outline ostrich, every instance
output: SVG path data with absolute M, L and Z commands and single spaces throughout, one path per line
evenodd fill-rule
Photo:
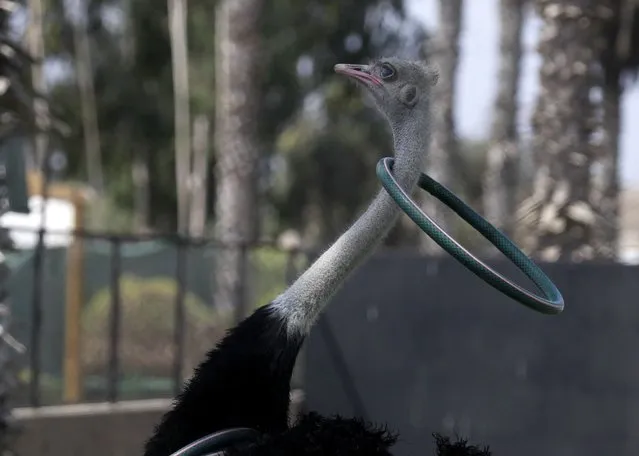
M 226 454 L 299 456 L 330 455 L 369 456 L 388 455 L 397 437 L 382 427 L 377 427 L 359 419 L 329 418 L 313 413 L 305 415 L 291 428 L 288 424 L 290 378 L 299 349 L 324 307 L 353 270 L 365 260 L 381 242 L 399 216 L 400 210 L 388 194 L 382 189 L 358 220 L 347 230 L 285 291 L 271 302 L 257 310 L 232 329 L 206 357 L 177 398 L 172 409 L 166 413 L 145 447 L 145 456 L 166 456 L 212 433 L 232 428 L 252 428 L 260 433 L 260 438 L 249 447 L 229 449 Z M 429 140 L 429 97 L 431 88 L 437 81 L 437 73 L 422 62 L 386 58 L 367 65 L 337 64 L 334 70 L 361 84 L 372 97 L 378 109 L 388 120 L 393 134 L 395 162 L 393 172 L 401 186 L 409 192 L 415 188 L 422 168 Z M 466 445 L 465 441 L 451 443 L 448 439 L 437 436 L 438 453 L 442 455 L 489 455 L 487 451 Z

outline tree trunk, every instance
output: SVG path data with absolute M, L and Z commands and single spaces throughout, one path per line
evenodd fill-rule
M 133 223 L 135 232 L 141 233 L 149 230 L 151 216 L 150 209 L 150 183 L 149 160 L 149 152 L 146 146 L 143 145 L 133 152 L 132 169 L 133 195 L 134 206 Z
M 535 137 L 533 145 L 537 160 L 534 184 L 534 213 L 532 229 L 534 254 L 547 261 L 561 260 L 576 261 L 592 259 L 596 255 L 595 230 L 596 211 L 591 198 L 592 183 L 591 174 L 594 152 L 591 137 L 595 124 L 595 107 L 590 98 L 590 92 L 597 78 L 598 58 L 605 43 L 601 38 L 602 27 L 610 11 L 596 0 L 537 0 L 536 5 L 543 22 L 539 46 L 542 62 L 540 70 L 540 92 L 533 122 Z
M 207 179 L 207 168 L 209 152 L 209 119 L 203 115 L 195 116 L 193 128 L 193 154 L 192 167 L 190 173 L 190 187 L 191 199 L 189 219 L 189 231 L 192 236 L 202 237 L 205 233 L 207 215 L 206 211 Z
M 599 258 L 614 260 L 618 257 L 618 244 L 620 227 L 619 196 L 620 191 L 619 170 L 619 138 L 621 127 L 621 102 L 622 88 L 619 80 L 605 85 L 603 89 L 603 100 L 602 145 L 599 158 L 600 172 L 600 182 L 594 193 L 593 198 L 598 210 L 599 215 L 596 221 L 596 251 Z
M 82 115 L 83 133 L 88 181 L 98 194 L 102 194 L 104 185 L 99 128 L 92 69 L 89 37 L 87 31 L 87 0 L 74 1 L 76 9 L 81 7 L 80 11 L 68 12 L 72 17 L 77 81 L 80 97 Z
M 612 18 L 605 25 L 605 35 L 607 42 L 601 58 L 601 88 L 602 94 L 600 112 L 601 144 L 599 150 L 597 180 L 592 196 L 599 210 L 596 227 L 598 256 L 615 261 L 619 255 L 620 209 L 619 195 L 620 191 L 619 172 L 619 138 L 621 126 L 621 103 L 623 90 L 622 75 L 624 71 L 635 69 L 631 59 L 633 55 L 632 46 L 633 29 L 636 29 L 634 9 L 639 7 L 639 3 L 634 0 L 611 0 L 609 4 L 612 11 Z
M 431 54 L 433 62 L 437 65 L 440 77 L 438 83 L 433 89 L 432 98 L 432 138 L 427 163 L 427 171 L 430 176 L 447 186 L 451 183 L 449 160 L 450 155 L 457 153 L 457 144 L 455 128 L 454 109 L 456 86 L 456 76 L 459 59 L 459 38 L 461 30 L 463 11 L 463 0 L 440 0 L 439 27 L 435 37 Z M 433 198 L 429 196 L 423 196 L 421 205 L 425 212 L 435 220 L 440 226 L 448 231 L 453 225 L 451 212 L 439 209 L 444 206 L 436 204 Z M 420 250 L 425 253 L 438 254 L 443 251 L 427 236 L 420 236 Z
M 174 95 L 175 154 L 176 180 L 178 207 L 178 232 L 188 235 L 188 221 L 190 197 L 188 184 L 191 159 L 191 133 L 188 61 L 188 54 L 186 28 L 186 0 L 168 0 L 169 23 L 171 40 Z
M 483 180 L 483 206 L 486 217 L 507 234 L 511 236 L 514 214 L 516 209 L 518 185 L 518 165 L 519 149 L 517 127 L 517 97 L 518 93 L 522 50 L 521 37 L 525 0 L 500 0 L 500 11 L 501 32 L 500 41 L 500 67 L 497 80 L 499 81 L 497 96 L 495 100 L 491 142 L 488 149 L 486 170 Z
M 151 151 L 149 146 L 143 142 L 136 144 L 130 138 L 134 137 L 131 130 L 136 127 L 130 122 L 126 121 L 118 123 L 117 132 L 119 138 L 128 138 L 120 140 L 116 147 L 128 148 L 131 152 L 131 174 L 133 193 L 133 215 L 132 219 L 133 231 L 137 233 L 144 233 L 150 231 L 151 223 L 151 173 L 150 169 Z M 132 0 L 126 0 L 121 5 L 125 19 L 122 34 L 119 40 L 119 47 L 122 58 L 122 64 L 128 72 L 133 73 L 134 69 L 137 43 L 137 35 L 133 18 Z
M 27 30 L 27 46 L 30 55 L 34 60 L 32 67 L 32 87 L 38 93 L 43 95 L 46 91 L 43 70 L 44 52 L 43 29 L 43 24 L 44 8 L 42 0 L 28 0 L 27 4 L 30 18 Z M 42 170 L 44 169 L 48 146 L 49 116 L 48 106 L 45 100 L 37 97 L 34 100 L 34 110 L 35 124 L 38 131 L 35 136 L 34 147 L 34 154 L 33 158 L 38 169 Z
M 239 316 L 245 312 L 244 304 L 246 251 L 247 243 L 255 241 L 257 236 L 258 209 L 257 192 L 259 149 L 256 124 L 259 94 L 259 65 L 260 49 L 259 20 L 263 4 L 263 0 L 219 0 L 216 10 L 216 41 L 217 45 L 216 66 L 216 124 L 215 147 L 217 155 L 216 166 L 216 238 L 226 246 L 217 251 L 216 260 L 214 303 L 219 306 L 232 306 Z

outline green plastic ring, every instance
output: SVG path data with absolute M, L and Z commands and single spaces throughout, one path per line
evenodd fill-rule
M 418 226 L 442 248 L 480 278 L 509 297 L 532 309 L 545 314 L 560 314 L 564 308 L 563 298 L 557 287 L 537 265 L 504 234 L 472 209 L 448 189 L 422 172 L 418 183 L 419 187 L 434 196 L 452 210 L 490 242 L 510 260 L 540 289 L 544 296 L 536 295 L 506 278 L 474 256 L 441 228 L 429 216 L 424 213 L 400 186 L 393 176 L 391 171 L 395 160 L 390 157 L 384 157 L 377 163 L 377 175 L 385 189 L 400 207 Z

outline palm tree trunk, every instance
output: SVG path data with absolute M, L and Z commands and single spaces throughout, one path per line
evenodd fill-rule
M 190 197 L 188 183 L 191 158 L 191 137 L 190 130 L 191 126 L 190 113 L 188 59 L 188 54 L 186 28 L 186 0 L 168 0 L 169 23 L 171 40 L 174 96 L 175 154 L 176 180 L 178 207 L 178 231 L 182 234 L 188 234 L 188 218 Z
M 84 145 L 85 149 L 88 182 L 99 195 L 103 192 L 104 182 L 102 168 L 100 137 L 92 69 L 89 37 L 86 28 L 88 12 L 86 0 L 82 0 L 76 4 L 82 7 L 82 12 L 73 19 L 73 35 L 75 54 L 76 69 L 82 115 Z
M 621 103 L 623 92 L 623 72 L 636 70 L 636 52 L 633 45 L 633 37 L 637 35 L 637 24 L 635 11 L 639 9 L 639 2 L 635 0 L 611 0 L 609 4 L 613 14 L 611 20 L 606 23 L 605 35 L 607 44 L 601 57 L 602 73 L 602 94 L 600 115 L 602 135 L 599 160 L 599 173 L 593 197 L 600 209 L 600 215 L 597 219 L 597 239 L 599 256 L 615 261 L 619 254 L 620 214 L 619 149 L 619 138 L 621 126 Z
M 499 86 L 494 108 L 494 114 L 491 143 L 488 150 L 486 171 L 483 180 L 483 209 L 488 219 L 507 234 L 512 234 L 513 215 L 516 209 L 518 184 L 518 165 L 519 149 L 517 127 L 517 97 L 518 93 L 522 50 L 521 38 L 525 0 L 500 0 L 500 11 L 501 32 L 500 41 L 500 67 L 498 75 Z
M 577 261 L 592 259 L 596 255 L 595 234 L 596 209 L 591 198 L 592 193 L 591 166 L 594 160 L 594 148 L 590 140 L 595 124 L 595 107 L 590 99 L 590 92 L 597 80 L 598 58 L 605 43 L 600 37 L 609 9 L 596 0 L 537 0 L 536 5 L 543 22 L 539 46 L 542 62 L 540 70 L 540 92 L 533 122 L 535 136 L 533 145 L 537 161 L 533 195 L 535 216 L 531 228 L 535 244 L 532 253 L 548 261 L 562 260 Z
M 216 238 L 225 245 L 217 252 L 216 261 L 214 301 L 217 306 L 232 306 L 239 316 L 245 312 L 246 246 L 257 238 L 258 209 L 257 192 L 258 162 L 260 157 L 256 126 L 257 122 L 259 91 L 258 87 L 260 50 L 259 20 L 264 0 L 219 0 L 216 10 L 216 41 L 217 45 L 216 66 L 216 122 L 215 147 L 217 156 L 216 165 Z
M 432 138 L 427 165 L 428 173 L 435 179 L 445 185 L 449 185 L 451 181 L 448 157 L 457 153 L 457 144 L 455 128 L 454 109 L 456 86 L 456 75 L 459 59 L 459 38 L 461 30 L 463 11 L 463 0 L 440 0 L 439 27 L 433 43 L 432 58 L 439 70 L 439 82 L 434 88 L 432 96 L 433 115 L 432 128 Z M 440 206 L 435 204 L 433 198 L 426 197 L 421 205 L 428 215 L 434 218 L 442 228 L 449 230 L 452 225 L 451 214 L 446 210 L 440 211 Z M 429 238 L 425 236 L 420 236 L 420 250 L 425 253 L 434 254 L 442 253 L 440 248 Z
M 603 137 L 600 160 L 601 170 L 601 178 L 600 187 L 596 192 L 595 196 L 599 214 L 597 218 L 597 228 L 596 251 L 598 257 L 614 260 L 618 257 L 618 244 L 620 227 L 619 196 L 620 191 L 619 170 L 619 138 L 621 127 L 621 101 L 622 90 L 619 78 L 615 82 L 611 81 L 603 87 L 603 120 L 602 125 Z

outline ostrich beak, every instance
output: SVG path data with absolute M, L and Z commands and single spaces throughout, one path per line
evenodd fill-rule
M 359 81 L 368 86 L 374 85 L 381 87 L 382 85 L 382 81 L 371 73 L 371 67 L 367 65 L 345 64 L 336 64 L 334 67 L 334 71 L 339 74 L 342 74 Z

